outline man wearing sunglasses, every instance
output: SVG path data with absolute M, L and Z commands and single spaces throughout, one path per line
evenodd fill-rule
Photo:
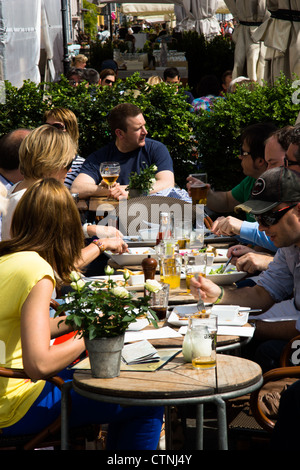
M 253 359 L 260 363 L 264 371 L 277 366 L 277 360 L 286 342 L 300 332 L 300 175 L 284 167 L 279 167 L 267 171 L 258 179 L 252 190 L 251 199 L 239 206 L 242 210 L 250 212 L 256 217 L 259 224 L 259 230 L 264 231 L 278 248 L 274 260 L 269 266 L 267 270 L 259 275 L 256 286 L 237 289 L 229 288 L 222 288 L 205 278 L 193 279 L 191 283 L 192 293 L 197 297 L 197 288 L 200 287 L 200 292 L 204 301 L 211 303 L 230 304 L 250 307 L 254 309 L 262 309 L 263 313 L 256 316 L 256 328 L 254 338 L 249 345 L 254 347 Z M 269 339 L 274 350 L 268 359 L 260 354 L 266 350 L 266 345 Z

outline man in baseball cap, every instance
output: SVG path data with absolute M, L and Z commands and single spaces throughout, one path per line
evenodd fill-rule
M 260 230 L 265 232 L 279 249 L 267 270 L 261 273 L 255 286 L 236 289 L 220 287 L 208 279 L 201 277 L 191 280 L 191 290 L 195 297 L 199 296 L 196 289 L 199 288 L 204 302 L 237 305 L 249 307 L 253 309 L 262 309 L 263 313 L 255 316 L 256 326 L 254 337 L 251 342 L 253 353 L 251 358 L 259 363 L 264 371 L 277 366 L 282 349 L 289 340 L 300 333 L 300 174 L 283 167 L 279 167 L 267 171 L 260 176 L 252 190 L 251 199 L 240 205 L 239 209 L 249 211 L 256 216 Z M 272 354 L 265 355 L 266 349 L 272 345 Z

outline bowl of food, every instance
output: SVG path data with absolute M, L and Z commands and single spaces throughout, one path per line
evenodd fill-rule
M 236 266 L 229 264 L 226 269 L 226 273 L 222 273 L 222 270 L 225 264 L 219 264 L 215 263 L 211 266 L 206 266 L 206 278 L 211 280 L 215 283 L 219 285 L 229 285 L 234 283 L 246 277 L 247 273 L 242 271 L 237 271 Z
M 119 254 L 115 254 L 109 251 L 104 252 L 107 256 L 120 266 L 130 266 L 141 265 L 142 261 L 150 255 L 154 258 L 158 257 L 154 249 L 150 247 L 137 247 L 135 248 L 129 248 L 127 253 Z

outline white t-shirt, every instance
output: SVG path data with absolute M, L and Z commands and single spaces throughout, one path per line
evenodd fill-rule
M 19 201 L 23 195 L 26 191 L 26 188 L 18 191 L 13 192 L 19 183 L 16 183 L 16 184 L 12 186 L 7 195 L 8 201 L 7 207 L 6 214 L 2 216 L 1 239 L 3 240 L 11 239 L 10 232 L 11 223 L 14 211 Z

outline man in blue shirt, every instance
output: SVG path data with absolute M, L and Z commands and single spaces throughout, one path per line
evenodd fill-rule
M 231 304 L 250 307 L 256 309 L 262 309 L 263 313 L 255 316 L 256 322 L 255 338 L 261 346 L 255 350 L 255 358 L 265 370 L 276 367 L 282 349 L 286 342 L 300 333 L 300 178 L 299 174 L 284 167 L 277 167 L 263 173 L 253 187 L 251 199 L 242 205 L 244 210 L 248 210 L 257 217 L 259 229 L 266 232 L 270 239 L 278 248 L 273 261 L 266 270 L 258 278 L 256 286 L 237 289 L 222 289 L 208 279 L 200 277 L 198 282 L 194 278 L 191 282 L 191 290 L 197 298 L 197 288 L 200 287 L 201 294 L 204 301 L 211 303 Z M 272 340 L 272 355 L 269 351 L 268 363 L 265 355 L 263 360 L 262 359 L 261 351 L 266 348 L 266 343 Z M 257 345 L 257 343 L 252 340 L 250 344 Z
M 109 115 L 108 120 L 112 134 L 115 136 L 115 141 L 112 142 L 88 156 L 82 167 L 71 188 L 72 192 L 79 193 L 79 197 L 84 198 L 88 198 L 92 196 L 108 196 L 118 199 L 121 197 L 128 197 L 128 193 L 125 189 L 129 182 L 129 177 L 131 172 L 138 172 L 143 168 L 152 164 L 157 165 L 157 172 L 155 176 L 155 181 L 152 192 L 157 192 L 167 188 L 174 188 L 174 183 L 173 162 L 166 146 L 157 141 L 147 138 L 146 124 L 141 109 L 134 105 L 129 103 L 122 103 L 113 108 Z M 101 162 L 114 161 L 120 163 L 121 169 L 117 184 L 109 191 L 107 187 L 101 180 L 99 169 Z

